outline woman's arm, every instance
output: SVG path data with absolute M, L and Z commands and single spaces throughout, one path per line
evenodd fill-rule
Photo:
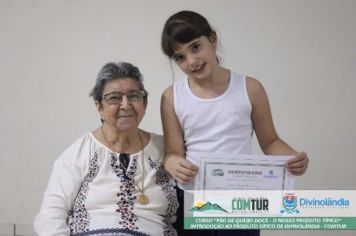
M 295 175 L 300 175 L 304 174 L 308 166 L 309 160 L 306 153 L 302 152 L 299 153 L 296 151 L 281 139 L 278 136 L 273 123 L 271 111 L 267 95 L 261 83 L 255 79 L 249 77 L 246 79 L 248 94 L 252 107 L 252 120 L 255 132 L 259 143 L 262 150 L 265 154 L 274 155 L 291 155 L 296 156 L 287 162 L 287 167 L 290 172 Z
M 45 192 L 40 212 L 39 212 L 34 221 L 34 226 L 36 233 L 40 236 L 66 236 L 70 235 L 70 230 L 67 224 L 67 220 L 75 198 L 81 183 L 80 170 L 76 170 L 71 163 L 60 159 L 55 162 L 47 188 Z
M 197 173 L 198 168 L 194 165 L 185 159 L 185 151 L 183 133 L 179 122 L 174 110 L 173 95 L 173 87 L 171 86 L 166 89 L 161 98 L 161 117 L 163 129 L 164 138 L 165 146 L 165 155 L 164 166 L 170 175 L 180 183 L 185 184 L 191 182 Z

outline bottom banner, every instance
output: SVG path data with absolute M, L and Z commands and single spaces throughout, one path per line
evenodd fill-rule
M 356 230 L 356 217 L 185 217 L 184 222 L 184 229 L 198 230 L 219 229 L 250 229 L 273 230 L 298 230 L 302 229 L 309 230 Z
M 274 230 L 297 230 L 301 229 L 310 230 L 356 230 L 356 190 L 244 190 L 232 191 L 216 190 L 206 190 L 202 191 L 184 192 L 184 229 L 251 229 Z

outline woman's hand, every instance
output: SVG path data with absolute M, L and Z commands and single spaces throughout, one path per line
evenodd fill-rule
M 193 164 L 182 157 L 177 155 L 171 155 L 167 157 L 164 163 L 164 167 L 169 174 L 178 182 L 181 184 L 187 184 L 191 182 L 198 172 L 198 167 L 194 165 Z
M 304 152 L 299 152 L 296 156 L 289 160 L 286 163 L 288 171 L 292 173 L 294 175 L 299 176 L 305 173 L 308 167 L 309 161 L 309 159 L 306 153 Z

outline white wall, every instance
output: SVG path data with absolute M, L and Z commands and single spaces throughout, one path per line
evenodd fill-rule
M 354 169 L 356 162 L 354 146 L 356 142 L 356 101 L 354 93 L 356 86 L 356 0 L 286 0 L 254 1 L 222 0 L 168 1 L 164 0 L 146 1 L 131 0 L 93 1 L 0 0 L 0 98 L 2 102 L 0 121 L 0 223 L 31 223 L 40 206 L 43 191 L 46 186 L 53 162 L 63 150 L 82 134 L 98 127 L 100 123 L 93 103 L 88 96 L 100 68 L 108 61 L 129 61 L 138 66 L 144 74 L 146 87 L 150 93 L 148 111 L 142 124 L 142 128 L 161 133 L 159 106 L 160 96 L 164 89 L 172 83 L 172 78 L 169 63 L 160 50 L 160 34 L 165 19 L 174 12 L 185 9 L 195 10 L 203 14 L 217 29 L 221 44 L 220 53 L 223 65 L 236 71 L 256 77 L 263 83 L 269 95 L 276 127 L 281 137 L 297 149 L 307 151 L 311 160 L 310 167 L 307 174 L 297 180 L 297 189 L 355 189 L 356 173 Z M 267 231 L 262 235 L 299 235 L 296 231 L 279 232 Z M 335 232 L 302 231 L 307 235 L 334 235 Z M 351 235 L 351 232 L 344 231 L 336 234 Z M 180 76 L 176 69 L 176 77 Z

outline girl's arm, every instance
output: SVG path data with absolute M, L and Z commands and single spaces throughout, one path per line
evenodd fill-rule
M 197 173 L 198 168 L 194 165 L 185 159 L 185 152 L 183 134 L 180 124 L 174 110 L 173 95 L 173 87 L 171 86 L 166 89 L 162 96 L 161 101 L 161 117 L 163 129 L 164 138 L 165 146 L 165 155 L 164 166 L 170 175 L 180 183 L 185 184 L 191 182 Z
M 281 139 L 278 136 L 273 123 L 271 111 L 267 95 L 261 83 L 255 79 L 249 77 L 246 79 L 248 94 L 252 107 L 252 120 L 255 132 L 259 143 L 262 150 L 265 154 L 274 155 L 291 155 L 296 156 L 287 162 L 287 167 L 290 172 L 295 175 L 300 175 L 304 174 L 308 166 L 309 160 L 306 153 L 302 152 L 299 153 L 296 151 Z

